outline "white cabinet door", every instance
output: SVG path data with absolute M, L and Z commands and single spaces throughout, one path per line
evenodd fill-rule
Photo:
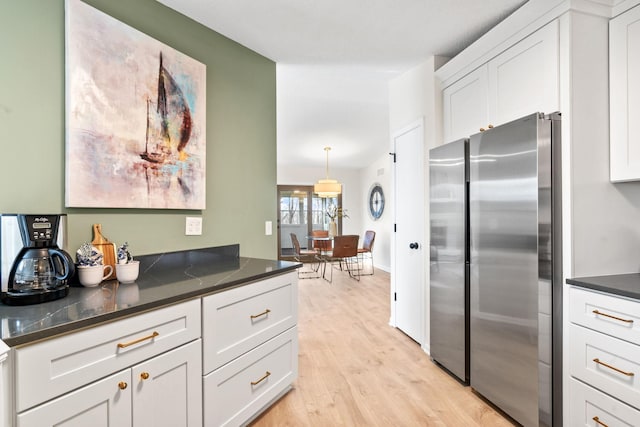
M 537 31 L 443 90 L 443 142 L 447 143 L 476 133 L 484 129 L 511 121 L 535 112 L 551 113 L 559 110 L 559 24 L 556 19 Z
M 201 353 L 201 339 L 193 342 L 144 362 L 132 368 L 133 418 L 133 426 L 138 427 L 173 427 L 177 426 L 190 427 L 202 427 L 202 376 Z
M 97 427 L 124 427 L 131 426 L 131 371 L 127 369 L 97 382 L 32 409 L 19 414 L 17 418 L 17 427 L 84 427 L 88 426 Z
M 535 112 L 551 113 L 559 110 L 559 52 L 558 21 L 553 21 L 493 59 L 488 63 L 489 101 L 489 119 L 494 126 L 505 123 Z
M 444 144 L 470 135 L 479 132 L 481 128 L 486 128 L 489 123 L 488 110 L 488 96 L 487 68 L 485 64 L 443 90 L 443 132 Z
M 609 29 L 610 33 L 609 41 L 610 81 L 610 180 L 614 182 L 640 180 L 640 119 L 640 57 L 640 5 L 611 20 Z

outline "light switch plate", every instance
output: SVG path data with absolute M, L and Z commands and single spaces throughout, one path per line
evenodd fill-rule
M 272 221 L 266 221 L 265 224 L 265 235 L 269 236 L 272 235 Z
M 186 217 L 185 235 L 202 235 L 202 217 Z

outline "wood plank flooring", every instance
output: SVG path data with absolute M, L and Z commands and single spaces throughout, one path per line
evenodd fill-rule
M 362 277 L 360 282 L 350 279 L 346 272 L 334 271 L 333 284 L 320 279 L 299 280 L 299 374 L 293 389 L 253 422 L 252 426 L 486 426 L 498 427 L 515 425 L 468 388 L 464 386 L 430 360 L 420 346 L 397 329 L 389 326 L 390 308 L 389 274 L 377 269 L 375 275 Z

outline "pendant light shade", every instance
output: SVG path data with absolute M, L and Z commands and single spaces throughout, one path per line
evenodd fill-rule
M 332 149 L 329 147 L 325 147 L 324 149 L 326 153 L 326 179 L 320 179 L 314 186 L 314 191 L 319 197 L 324 198 L 328 198 L 335 197 L 341 193 L 341 184 L 336 180 L 329 178 L 329 151 Z

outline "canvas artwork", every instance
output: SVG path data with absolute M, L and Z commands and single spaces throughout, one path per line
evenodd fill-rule
M 66 207 L 77 207 L 179 209 L 205 209 L 206 99 L 206 69 L 205 65 L 78 0 L 66 0 Z

